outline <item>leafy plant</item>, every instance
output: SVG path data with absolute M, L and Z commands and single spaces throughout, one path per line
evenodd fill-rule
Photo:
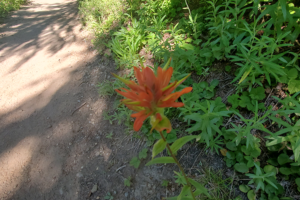
M 131 183 L 131 177 L 129 176 L 128 178 L 124 179 L 124 185 L 128 187 L 130 187 Z
M 222 100 L 219 96 L 217 99 L 213 101 L 209 101 L 207 100 L 198 104 L 194 105 L 201 110 L 197 113 L 193 113 L 184 117 L 186 120 L 189 119 L 195 121 L 196 123 L 186 130 L 187 132 L 192 133 L 196 131 L 201 131 L 200 136 L 201 134 L 201 142 L 206 142 L 207 146 L 213 148 L 217 149 L 220 148 L 217 143 L 214 143 L 214 137 L 218 132 L 221 136 L 223 134 L 219 128 L 223 121 L 223 117 L 228 117 L 230 112 L 226 110 L 226 106 L 222 102 Z
M 106 196 L 103 198 L 109 200 L 113 200 L 114 198 L 111 194 L 110 192 L 107 192 Z

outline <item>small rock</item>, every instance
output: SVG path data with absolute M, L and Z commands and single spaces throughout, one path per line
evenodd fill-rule
M 125 192 L 125 197 L 127 198 L 129 194 L 127 193 L 129 192 Z
M 95 193 L 96 192 L 98 188 L 97 189 L 97 184 L 95 184 L 92 189 L 91 192 L 91 193 Z
M 72 144 L 73 143 L 69 143 L 70 147 Z
M 79 172 L 79 173 L 76 174 L 77 177 L 80 178 L 84 175 L 83 174 Z
M 149 182 L 148 186 L 149 190 L 151 188 L 151 184 Z

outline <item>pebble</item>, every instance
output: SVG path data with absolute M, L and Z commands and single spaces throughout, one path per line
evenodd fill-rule
M 116 194 L 116 191 L 114 191 L 114 194 Z
M 95 184 L 92 189 L 91 192 L 91 193 L 95 193 L 96 192 L 98 188 L 97 189 L 97 184 Z
M 79 173 L 76 174 L 77 177 L 80 178 L 84 175 L 83 174 L 79 172 Z
M 125 194 L 125 197 L 129 197 L 127 196 L 129 195 L 127 191 Z

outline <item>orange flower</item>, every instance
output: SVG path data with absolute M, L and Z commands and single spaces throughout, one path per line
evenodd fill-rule
M 128 108 L 137 112 L 130 116 L 136 118 L 134 125 L 134 130 L 137 131 L 141 128 L 144 121 L 150 116 L 150 122 L 152 126 L 152 130 L 162 131 L 166 130 L 168 134 L 172 129 L 171 124 L 169 120 L 164 114 L 164 108 L 169 107 L 181 107 L 185 104 L 176 101 L 180 96 L 186 93 L 191 92 L 192 87 L 188 87 L 179 92 L 172 93 L 190 74 L 184 78 L 179 81 L 176 81 L 170 84 L 169 84 L 173 71 L 172 67 L 168 68 L 171 58 L 163 69 L 158 67 L 157 71 L 157 75 L 148 67 L 144 67 L 142 64 L 142 71 L 136 67 L 134 67 L 135 76 L 137 80 L 137 83 L 122 78 L 114 74 L 113 75 L 120 80 L 126 84 L 130 89 L 122 88 L 120 90 L 116 89 L 118 93 L 126 98 L 121 100 Z

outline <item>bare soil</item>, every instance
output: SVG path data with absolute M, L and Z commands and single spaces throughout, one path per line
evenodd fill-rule
M 116 72 L 116 67 L 113 60 L 99 55 L 90 43 L 91 37 L 83 28 L 78 17 L 77 4 L 75 0 L 35 0 L 5 18 L 0 19 L 0 155 L 0 199 L 6 200 L 11 199 L 33 200 L 38 199 L 63 199 L 67 200 L 86 199 L 104 199 L 108 192 L 116 199 L 157 200 L 178 194 L 179 189 L 173 178 L 174 170 L 179 171 L 175 165 L 159 165 L 148 167 L 143 167 L 150 158 L 151 151 L 148 151 L 148 158 L 142 161 L 140 167 L 136 169 L 129 165 L 129 161 L 143 148 L 147 147 L 145 141 L 125 134 L 125 127 L 114 122 L 113 126 L 103 119 L 103 112 L 112 110 L 115 98 L 100 98 L 96 87 L 99 82 L 112 79 L 111 72 Z M 201 169 L 209 166 L 216 170 L 225 168 L 221 157 L 208 154 L 196 144 L 186 146 L 179 152 L 179 156 L 188 174 L 194 177 L 201 176 Z M 124 186 L 124 179 L 132 176 L 132 183 L 130 187 Z M 161 186 L 162 180 L 169 180 L 170 184 L 166 187 Z M 114 133 L 112 139 L 106 137 L 110 132 Z M 229 170 L 226 176 L 231 177 L 233 172 Z

